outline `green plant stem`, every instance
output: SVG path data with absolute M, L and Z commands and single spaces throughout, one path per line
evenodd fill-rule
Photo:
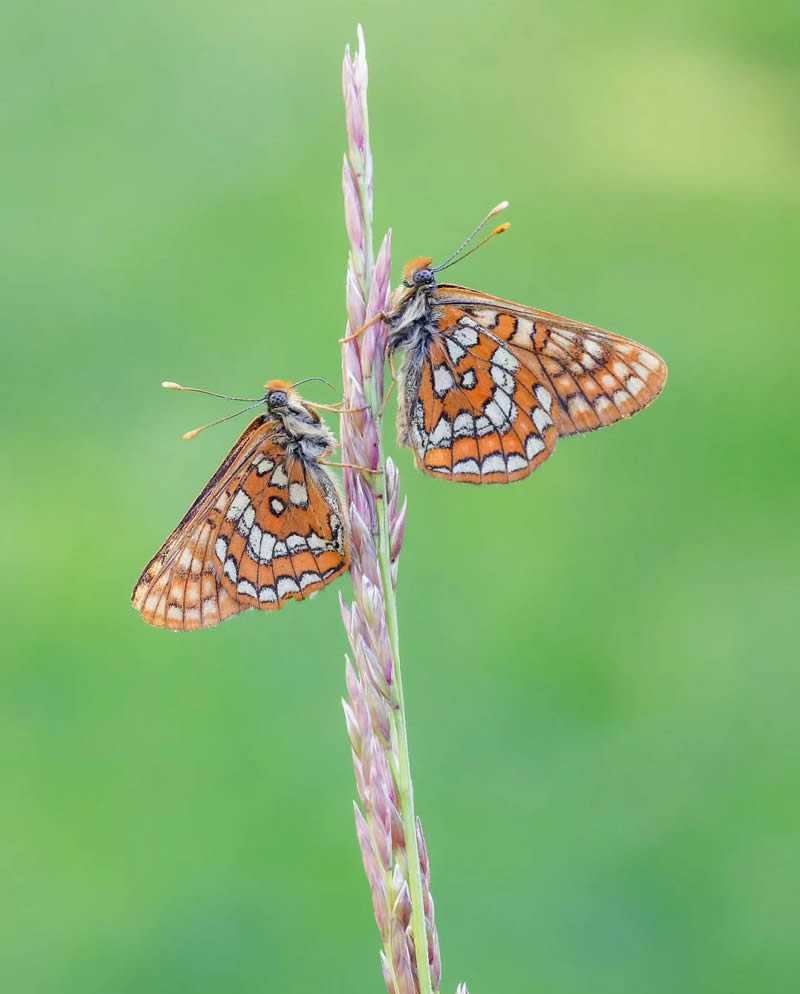
M 381 434 L 380 406 L 373 372 L 368 382 L 368 399 L 378 423 L 379 461 L 384 473 L 375 479 L 374 488 L 376 496 L 378 535 L 378 559 L 383 588 L 386 622 L 393 655 L 396 706 L 392 708 L 392 723 L 397 742 L 399 768 L 396 772 L 399 808 L 403 825 L 408 856 L 408 879 L 411 898 L 412 927 L 420 994 L 433 994 L 425 922 L 423 890 L 416 827 L 416 819 L 400 658 L 397 607 L 394 585 L 392 581 L 390 541 L 386 510 L 385 489 L 385 459 Z

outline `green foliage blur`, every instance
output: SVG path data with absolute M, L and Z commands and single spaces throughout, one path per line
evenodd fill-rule
M 786 2 L 629 2 L 381 2 L 9 2 L 0 13 L 0 335 L 3 609 L 0 675 L 0 990 L 18 993 L 380 992 L 379 943 L 352 825 L 353 778 L 341 707 L 345 646 L 336 587 L 312 602 L 184 637 L 147 628 L 128 603 L 135 578 L 216 467 L 246 420 L 182 443 L 180 433 L 231 410 L 224 402 L 160 391 L 164 378 L 248 397 L 270 378 L 339 377 L 346 254 L 339 176 L 345 141 L 339 77 L 344 46 L 362 20 L 368 43 L 377 236 L 393 227 L 395 267 L 423 252 L 442 259 L 491 205 L 508 197 L 513 229 L 452 273 L 467 284 L 616 330 L 663 353 L 671 370 L 664 396 L 632 422 L 563 444 L 530 480 L 507 488 L 453 487 L 422 477 L 395 447 L 410 508 L 399 595 L 413 767 L 430 853 L 447 991 L 571 994 L 791 991 L 798 979 L 798 596 L 797 237 L 800 218 L 797 6 Z M 333 398 L 315 383 L 305 393 L 325 403 Z

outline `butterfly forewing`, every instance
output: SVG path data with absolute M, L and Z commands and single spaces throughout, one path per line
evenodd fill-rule
M 447 300 L 460 290 L 464 308 L 478 322 L 496 336 L 535 356 L 558 397 L 557 418 L 560 435 L 567 435 L 592 430 L 631 416 L 649 405 L 663 389 L 667 374 L 666 365 L 658 355 L 635 342 L 613 333 L 550 313 L 521 306 L 455 287 L 440 287 Z
M 291 599 L 303 599 L 320 589 L 347 569 L 348 557 L 341 505 L 334 483 L 321 466 L 292 456 L 274 435 L 275 422 L 261 415 L 248 427 L 173 534 L 143 572 L 133 592 L 133 604 L 151 625 L 179 630 L 208 627 L 250 608 L 278 609 Z

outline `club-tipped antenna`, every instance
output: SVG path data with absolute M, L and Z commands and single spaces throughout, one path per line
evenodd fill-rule
M 254 409 L 263 403 L 263 399 L 259 399 L 258 401 L 239 411 L 190 431 L 183 434 L 182 438 L 185 440 L 190 440 L 206 429 L 237 417 L 246 412 Z
M 443 263 L 431 270 L 435 273 L 448 267 L 454 263 L 465 249 L 483 228 L 490 219 L 508 207 L 510 202 L 503 201 L 497 205 L 488 213 L 456 251 Z M 493 230 L 491 234 L 484 239 L 467 254 L 468 255 L 484 244 L 491 238 L 507 229 L 510 225 L 507 223 Z
M 323 383 L 331 388 L 333 391 L 342 396 L 341 392 L 334 385 L 324 378 L 316 376 L 312 376 L 300 380 L 292 384 L 293 388 L 309 382 L 316 381 Z
M 161 385 L 166 389 L 188 392 L 195 392 L 219 398 L 237 402 L 252 403 L 260 403 L 265 398 L 246 398 L 234 397 L 198 388 L 186 387 L 172 381 L 163 381 Z

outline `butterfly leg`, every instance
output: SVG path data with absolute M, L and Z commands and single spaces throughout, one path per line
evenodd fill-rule
M 320 462 L 319 465 L 331 467 L 352 469 L 364 473 L 374 474 L 377 475 L 382 474 L 383 470 L 379 469 L 373 469 L 348 463 L 330 462 Z
M 339 340 L 341 344 L 347 343 L 356 340 L 370 327 L 379 321 L 387 319 L 387 315 L 382 311 L 381 311 L 354 333 Z
M 397 377 L 393 361 L 393 354 L 389 353 L 389 364 L 391 376 L 391 383 L 389 389 L 386 394 L 380 409 L 379 415 L 382 419 L 386 405 L 397 383 Z
M 340 414 L 350 414 L 359 412 L 368 409 L 363 406 L 358 408 L 352 409 L 341 407 L 339 404 L 335 405 L 330 405 L 318 404 L 306 401 L 307 406 L 322 410 L 331 411 Z

